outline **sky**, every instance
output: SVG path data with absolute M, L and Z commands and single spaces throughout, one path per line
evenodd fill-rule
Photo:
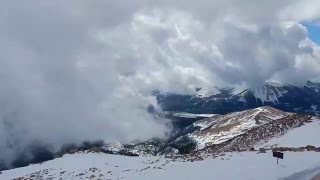
M 307 28 L 308 32 L 308 36 L 311 40 L 319 45 L 320 43 L 320 20 L 319 22 L 308 23 L 302 24 Z
M 92 141 L 99 139 L 108 142 L 129 142 L 134 139 L 144 140 L 153 137 L 165 137 L 170 130 L 165 119 L 157 119 L 146 111 L 148 106 L 153 105 L 157 111 L 161 111 L 154 97 L 150 95 L 151 91 L 157 89 L 161 91 L 188 94 L 194 93 L 196 87 L 228 86 L 241 87 L 256 87 L 267 81 L 273 81 L 301 85 L 307 80 L 320 80 L 320 48 L 317 43 L 315 25 L 305 24 L 300 22 L 317 22 L 320 17 L 320 0 L 245 0 L 241 1 L 227 0 L 111 0 L 107 1 L 95 0 L 18 1 L 14 0 L 0 0 L 0 7 L 0 150 L 0 162 L 11 163 L 19 153 L 25 152 L 27 147 L 36 142 L 50 145 L 55 151 L 66 143 L 79 143 L 86 140 Z

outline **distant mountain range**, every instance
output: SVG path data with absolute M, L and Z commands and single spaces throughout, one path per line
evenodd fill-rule
M 320 83 L 308 81 L 303 86 L 285 85 L 277 83 L 273 83 L 269 82 L 260 87 L 255 88 L 245 89 L 239 93 L 235 93 L 235 89 L 229 88 L 221 88 L 213 87 L 212 89 L 204 88 L 197 89 L 196 93 L 192 95 L 172 94 L 165 94 L 155 93 L 159 104 L 160 104 L 164 111 L 175 112 L 185 112 L 199 114 L 218 114 L 222 115 L 227 113 L 240 111 L 265 106 L 270 106 L 287 112 L 306 113 L 319 116 L 320 112 Z

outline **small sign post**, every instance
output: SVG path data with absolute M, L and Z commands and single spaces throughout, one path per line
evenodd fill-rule
M 279 158 L 282 159 L 284 158 L 284 153 L 280 152 L 273 152 L 273 157 L 276 157 L 277 159 L 277 166 L 278 164 L 278 160 Z

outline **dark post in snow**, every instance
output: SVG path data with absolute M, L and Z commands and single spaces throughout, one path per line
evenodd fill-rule
M 278 160 L 279 158 L 282 159 L 284 158 L 284 154 L 281 152 L 273 152 L 273 157 L 276 157 L 277 159 L 277 166 L 278 164 Z

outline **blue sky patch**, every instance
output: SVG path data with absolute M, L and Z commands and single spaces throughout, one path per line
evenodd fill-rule
M 308 29 L 309 34 L 309 38 L 315 42 L 316 43 L 320 45 L 320 23 L 319 21 L 316 23 L 306 23 L 302 24 Z

